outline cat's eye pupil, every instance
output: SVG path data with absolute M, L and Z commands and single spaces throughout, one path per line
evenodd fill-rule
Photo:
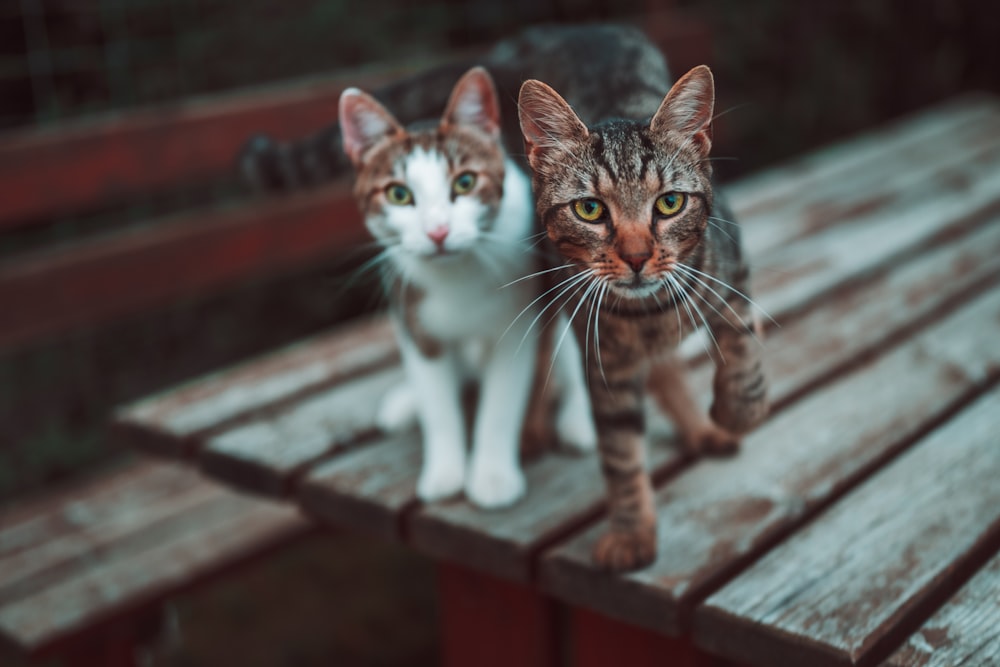
M 456 177 L 453 183 L 453 191 L 457 194 L 467 194 L 472 190 L 476 183 L 476 175 L 470 172 L 465 172 Z
M 605 209 L 603 204 L 599 200 L 593 199 L 582 199 L 575 202 L 573 206 L 574 212 L 579 219 L 588 222 L 595 222 L 601 219 L 604 214 Z
M 412 192 L 406 186 L 399 184 L 391 184 L 386 189 L 386 196 L 389 202 L 395 205 L 407 205 L 413 202 Z

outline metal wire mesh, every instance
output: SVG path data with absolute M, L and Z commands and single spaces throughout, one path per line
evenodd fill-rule
M 341 0 L 7 0 L 0 4 L 0 128 L 27 123 L 48 123 L 87 113 L 165 102 L 193 95 L 304 75 L 386 59 L 422 55 L 491 40 L 531 21 L 608 18 L 634 12 L 643 4 L 637 0 L 613 3 L 607 0 L 518 0 L 502 3 L 473 0 L 447 0 L 423 3 L 394 0 L 364 3 Z

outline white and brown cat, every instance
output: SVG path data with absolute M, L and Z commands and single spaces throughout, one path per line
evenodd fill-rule
M 369 95 L 357 89 L 346 90 L 339 101 L 343 148 L 356 169 L 355 195 L 369 229 L 383 249 L 380 259 L 408 382 L 387 395 L 377 418 L 384 429 L 395 429 L 407 423 L 415 412 L 422 430 L 424 458 L 417 488 L 419 497 L 430 502 L 463 491 L 472 502 L 487 509 L 511 505 L 525 493 L 525 480 L 519 464 L 520 436 L 535 376 L 540 327 L 531 326 L 540 281 L 526 276 L 537 272 L 537 255 L 530 248 L 534 231 L 534 204 L 527 174 L 507 157 L 500 141 L 499 109 L 494 84 L 485 69 L 473 68 L 456 83 L 440 121 L 418 123 L 404 128 L 387 109 Z M 561 443 L 581 450 L 594 449 L 596 440 L 578 349 L 571 337 L 559 347 L 552 363 L 553 382 L 564 389 L 555 426 Z M 466 428 L 461 389 L 469 379 L 479 384 L 478 404 L 471 429 Z M 472 447 L 467 451 L 467 433 L 471 431 Z

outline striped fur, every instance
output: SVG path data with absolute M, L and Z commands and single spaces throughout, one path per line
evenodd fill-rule
M 646 470 L 644 400 L 647 390 L 673 419 L 691 453 L 732 453 L 738 448 L 738 435 L 756 425 L 766 414 L 766 389 L 748 294 L 748 271 L 740 251 L 738 228 L 716 199 L 709 156 L 714 87 L 709 69 L 700 66 L 681 79 L 662 100 L 651 90 L 628 101 L 588 127 L 565 99 L 541 81 L 526 81 L 520 93 L 520 120 L 531 165 L 537 210 L 552 246 L 568 265 L 556 279 L 566 286 L 557 296 L 575 316 L 572 323 L 588 361 L 587 372 L 610 511 L 610 529 L 595 545 L 595 561 L 610 570 L 629 570 L 651 563 L 657 551 L 657 525 L 650 481 Z M 716 370 L 711 418 L 702 414 L 688 391 L 674 351 L 682 339 L 700 326 L 709 329 Z M 576 208 L 581 201 L 603 213 L 591 221 Z M 664 195 L 672 205 L 682 201 L 677 211 L 657 209 L 657 200 Z M 586 102 L 569 97 L 583 115 L 596 116 L 577 106 Z M 615 76 L 627 79 L 629 70 Z M 669 88 L 664 78 L 660 90 Z

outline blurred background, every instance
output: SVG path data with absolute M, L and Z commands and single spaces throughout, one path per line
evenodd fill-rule
M 332 79 L 359 84 L 403 66 L 412 68 L 487 46 L 529 24 L 615 20 L 638 23 L 665 49 L 675 74 L 703 61 L 714 69 L 719 96 L 715 154 L 726 181 L 953 96 L 974 91 L 1000 92 L 1000 4 L 986 0 L 844 0 L 816 4 L 786 0 L 538 0 L 429 2 L 318 0 L 7 0 L 0 4 L 0 147 L 43 145 L 49 135 L 150 111 L 169 114 L 301 95 Z M 0 503 L 128 456 L 111 445 L 103 431 L 114 406 L 330 327 L 371 308 L 370 285 L 343 290 L 356 257 L 310 261 L 161 303 L 157 307 L 41 335 L 23 335 L 0 347 Z M 432 568 L 418 557 L 379 544 L 328 534 L 308 541 L 207 589 L 188 594 L 178 602 L 187 631 L 184 647 L 163 664 L 212 665 L 426 664 L 435 662 Z M 214 179 L 197 178 L 52 215 L 29 215 L 19 224 L 0 225 L 0 282 L 25 265 L 120 235 L 156 231 L 191 211 L 236 209 L 249 200 L 231 172 L 222 169 Z M 335 116 L 332 106 L 294 128 L 307 135 Z M 12 316 L 3 299 L 17 297 L 0 283 L 0 320 Z

